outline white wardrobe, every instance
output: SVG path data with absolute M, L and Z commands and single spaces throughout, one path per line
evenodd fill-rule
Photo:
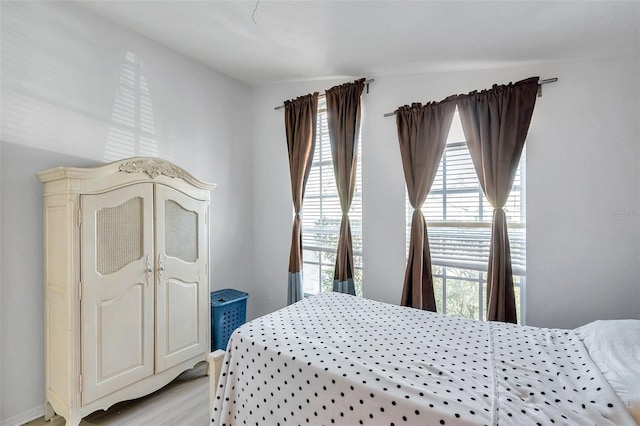
M 208 224 L 210 192 L 215 186 L 198 180 L 179 167 L 157 158 L 132 158 L 93 168 L 60 167 L 38 173 L 38 177 L 44 185 L 45 321 L 45 416 L 47 420 L 56 412 L 65 418 L 67 425 L 77 425 L 83 417 L 99 409 L 105 409 L 117 402 L 140 397 L 164 386 L 182 372 L 205 360 L 210 347 L 209 263 L 209 237 Z

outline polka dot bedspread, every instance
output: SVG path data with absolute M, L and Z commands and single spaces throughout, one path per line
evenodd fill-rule
M 594 365 L 580 339 L 571 330 L 543 329 L 502 323 L 474 321 L 382 303 L 338 293 L 323 293 L 247 323 L 234 332 L 227 347 L 214 406 L 212 424 L 217 425 L 517 425 L 636 425 L 623 404 Z

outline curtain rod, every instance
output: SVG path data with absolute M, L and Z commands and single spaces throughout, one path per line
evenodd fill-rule
M 374 82 L 374 79 L 368 79 L 364 82 L 366 86 L 366 93 L 369 93 L 369 83 Z M 285 104 L 274 107 L 274 111 L 275 110 L 283 109 Z M 323 98 L 326 96 L 323 94 L 321 94 L 317 97 L 319 98 Z
M 538 97 L 542 96 L 541 95 L 541 85 L 549 83 L 557 82 L 558 80 L 558 78 L 548 78 L 550 79 L 539 80 L 538 83 L 540 86 L 539 85 Z M 394 116 L 395 112 L 391 112 L 390 113 L 386 113 L 385 112 L 384 117 Z

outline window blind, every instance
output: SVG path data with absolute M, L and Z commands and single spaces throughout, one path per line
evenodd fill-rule
M 342 216 L 339 197 L 336 185 L 327 122 L 326 106 L 323 100 L 319 100 L 319 107 L 316 132 L 316 147 L 313 161 L 306 187 L 302 212 L 303 248 L 310 250 L 319 250 L 333 252 L 337 250 L 338 235 Z M 362 190 L 361 163 L 360 158 L 357 163 L 356 186 L 350 212 L 349 212 L 352 234 L 354 255 L 362 255 Z M 361 158 L 361 143 L 358 143 L 358 157 Z
M 493 208 L 483 194 L 464 136 L 456 110 L 445 150 L 430 192 L 422 208 L 423 213 L 427 222 L 432 264 L 481 271 L 487 271 L 490 243 Z M 513 269 L 514 275 L 526 276 L 526 252 L 524 159 L 521 159 L 508 200 L 504 208 L 507 218 Z M 412 209 L 407 201 L 407 245 L 411 221 Z

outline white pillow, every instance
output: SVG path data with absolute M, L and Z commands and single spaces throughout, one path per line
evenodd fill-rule
M 640 320 L 598 320 L 585 325 L 574 330 L 583 342 L 594 362 L 620 398 L 625 403 L 636 422 L 640 425 Z

